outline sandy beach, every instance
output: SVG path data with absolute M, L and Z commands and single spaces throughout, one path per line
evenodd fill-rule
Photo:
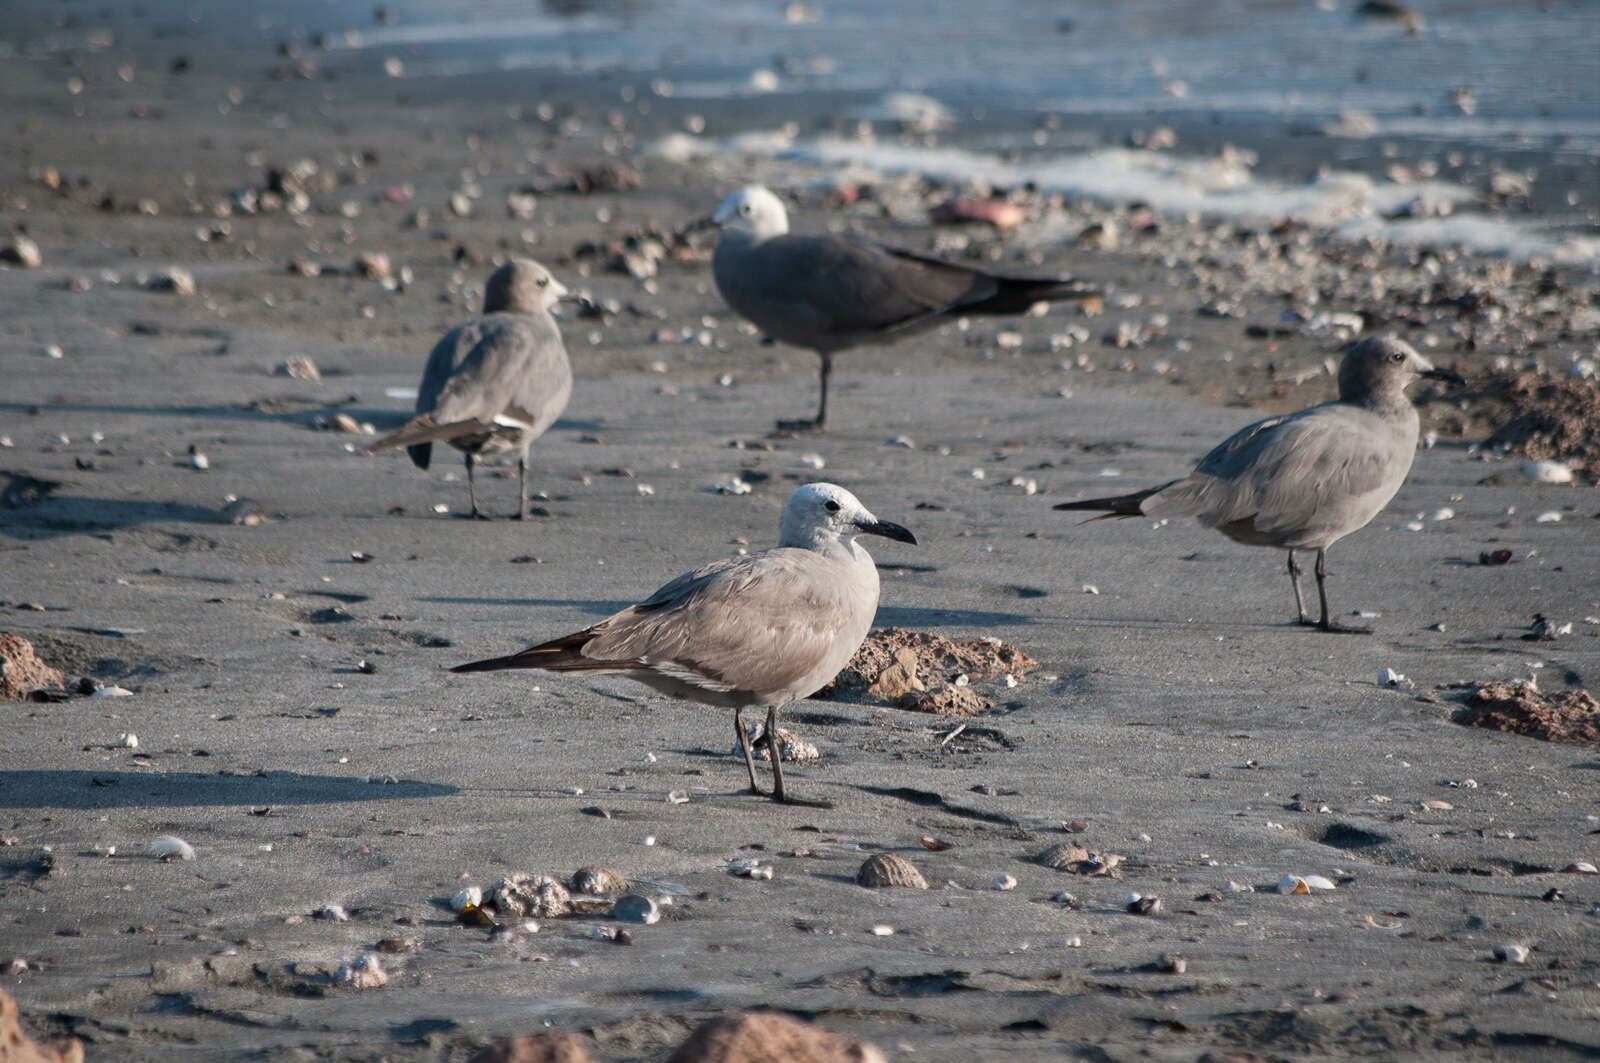
M 711 101 L 650 94 L 648 73 L 506 73 L 473 81 L 401 77 L 323 52 L 131 35 L 106 42 L 42 4 L 16 13 L 12 43 L 63 35 L 79 43 L 10 63 L 1 94 L 0 237 L 27 236 L 42 262 L 0 264 L 0 624 L 91 695 L 0 703 L 0 966 L 30 1034 L 82 1038 L 90 1060 L 462 1061 L 497 1037 L 553 1029 L 582 1033 L 597 1061 L 662 1060 L 703 1019 L 765 1004 L 877 1044 L 891 1060 L 1596 1059 L 1600 1040 L 1600 748 L 1461 726 L 1453 718 L 1479 685 L 1533 678 L 1544 694 L 1595 688 L 1600 651 L 1600 451 L 1593 419 L 1600 290 L 1592 263 L 1343 238 L 1303 218 L 1261 224 L 1022 187 L 1004 188 L 1026 217 L 1014 230 L 935 225 L 927 211 L 971 186 L 762 147 L 782 118 L 771 99 Z M 807 699 L 779 717 L 822 755 L 785 769 L 791 790 L 832 808 L 780 807 L 748 795 L 727 712 L 663 698 L 623 681 L 527 673 L 455 677 L 446 669 L 586 626 L 700 563 L 773 544 L 788 493 L 818 478 L 841 484 L 920 543 L 871 542 L 883 576 L 878 626 L 1006 642 L 1039 661 L 1013 684 L 975 679 L 994 709 L 957 718 L 856 701 Z M 1052 503 L 1165 483 L 1244 423 L 1334 397 L 1337 352 L 1358 330 L 1394 332 L 1470 383 L 1416 385 L 1427 443 L 1388 510 L 1328 553 L 1333 607 L 1375 634 L 1335 636 L 1295 627 L 1282 552 L 1240 546 L 1191 522 L 1081 521 Z M 670 234 L 751 179 L 785 191 L 795 229 L 858 229 L 903 246 L 1029 274 L 1077 276 L 1105 287 L 1103 306 L 962 323 L 839 357 L 826 435 L 774 436 L 774 422 L 815 408 L 816 357 L 762 341 L 727 312 L 710 280 L 711 236 L 685 245 Z M 468 521 L 465 472 L 448 451 L 427 471 L 363 447 L 405 420 L 432 341 L 476 311 L 488 273 L 510 253 L 533 256 L 592 302 L 561 321 L 576 380 L 567 412 L 531 450 L 532 520 Z M 537 933 L 463 925 L 450 898 L 520 871 L 564 878 L 597 864 L 671 903 L 621 945 L 603 914 L 541 919 Z M 1567 437 L 1546 426 L 1484 446 L 1513 416 L 1517 378 L 1564 396 Z M 1489 221 L 1524 221 L 1531 201 L 1493 197 L 1488 152 L 1453 169 Z M 853 876 L 879 851 L 910 859 L 931 888 L 865 890 Z M 792 101 L 803 132 L 860 132 L 845 94 Z M 1060 120 L 1111 145 L 1168 125 L 1141 115 Z M 1121 858 L 1101 876 L 1041 866 L 1043 850 L 1069 844 Z M 1331 140 L 1299 137 L 1259 169 L 1312 176 Z M 1439 152 L 1403 139 L 1351 165 L 1372 176 Z M 479 473 L 478 497 L 496 514 L 515 500 L 515 464 Z M 1572 191 L 1592 211 L 1595 166 L 1565 155 L 1548 163 Z M 389 976 L 381 988 L 337 985 L 339 967 L 376 954 Z M 1177 124 L 1178 146 L 1215 159 L 1227 134 Z M 926 148 L 928 134 L 878 120 L 876 144 Z M 193 860 L 159 860 L 150 847 L 168 834 L 193 846 Z M 1333 890 L 1279 894 L 1284 875 L 1325 877 Z M 1525 465 L 1559 459 L 1574 482 L 1540 482 Z M 770 880 L 733 874 L 739 860 L 767 862 Z M 294 358 L 315 363 L 317 380 L 279 371 Z

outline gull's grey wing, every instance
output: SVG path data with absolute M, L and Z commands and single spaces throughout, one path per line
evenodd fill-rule
M 960 303 L 992 296 L 999 286 L 993 278 L 965 268 L 898 253 L 874 242 L 831 235 L 784 235 L 753 246 L 725 236 L 713 259 L 714 278 L 728 305 L 775 338 L 812 349 L 831 350 L 867 340 L 875 334 L 903 328 Z
M 642 664 L 693 685 L 720 691 L 748 691 L 760 696 L 804 697 L 833 677 L 818 674 L 837 658 L 833 671 L 842 666 L 867 632 L 876 606 L 876 586 L 859 583 L 848 566 L 806 549 L 780 548 L 759 555 L 722 562 L 680 577 L 640 603 L 594 626 L 580 652 L 584 658 L 637 668 Z
M 1247 426 L 1209 453 L 1190 476 L 1149 498 L 1142 507 L 1147 515 L 1160 518 L 1192 515 L 1242 540 L 1278 545 L 1327 543 L 1366 524 L 1396 492 L 1409 469 L 1415 446 L 1415 433 L 1349 404 L 1329 403 Z
M 570 395 L 571 373 L 567 355 L 555 322 L 546 314 L 491 314 L 452 330 L 437 343 L 430 355 L 418 392 L 417 412 L 432 412 L 439 423 L 474 421 L 489 423 L 507 416 L 540 432 L 555 420 Z

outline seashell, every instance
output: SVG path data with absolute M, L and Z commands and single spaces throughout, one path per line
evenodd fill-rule
M 1526 946 L 1512 943 L 1494 946 L 1493 954 L 1495 959 L 1501 962 L 1511 964 L 1525 964 L 1529 957 L 1529 950 Z
M 660 912 L 658 904 L 652 898 L 638 894 L 627 894 L 617 901 L 612 912 L 613 917 L 621 921 L 647 925 L 654 924 L 660 920 Z
M 1187 966 L 1187 958 L 1181 954 L 1169 953 L 1161 953 L 1158 957 L 1157 964 L 1161 970 L 1167 973 L 1182 974 L 1186 972 Z
M 1562 870 L 1566 873 L 1570 873 L 1594 875 L 1600 874 L 1600 868 L 1597 868 L 1595 864 L 1585 861 L 1576 861 L 1565 866 Z
M 343 906 L 336 904 L 329 904 L 313 913 L 315 918 L 336 922 L 344 922 L 349 921 L 350 917 L 347 911 Z
M 570 913 L 573 908 L 569 891 L 562 883 L 548 876 L 517 873 L 503 878 L 491 891 L 491 902 L 502 917 L 512 916 L 557 917 Z
M 608 868 L 597 866 L 587 866 L 576 870 L 569 883 L 571 892 L 596 896 L 626 893 L 629 884 L 624 876 Z
M 450 904 L 451 910 L 457 913 L 464 911 L 469 906 L 476 907 L 481 906 L 483 897 L 481 888 L 476 886 L 468 886 L 457 892 L 452 898 Z
M 1332 881 L 1322 876 L 1315 875 L 1301 876 L 1286 874 L 1277 884 L 1276 891 L 1281 894 L 1307 894 L 1321 890 L 1332 890 L 1336 888 Z
M 129 732 L 121 733 L 113 747 L 118 748 L 137 749 L 139 745 L 139 740 L 136 734 Z
M 151 854 L 166 863 L 175 860 L 189 861 L 195 859 L 195 850 L 191 845 L 179 837 L 171 835 L 162 835 L 153 840 Z
M 358 989 L 377 988 L 387 984 L 388 977 L 376 956 L 366 955 L 338 968 L 334 980 L 338 984 Z
M 1086 848 L 1072 844 L 1061 844 L 1049 847 L 1034 858 L 1036 862 L 1048 868 L 1059 871 L 1072 870 L 1076 865 L 1090 859 L 1090 853 Z
M 995 878 L 992 885 L 994 890 L 999 891 L 1011 891 L 1016 889 L 1018 885 L 1018 880 L 1013 876 L 1009 874 L 1001 874 Z
M 887 924 L 876 924 L 870 928 L 870 932 L 875 936 L 892 936 L 895 932 L 895 928 Z
M 880 853 L 874 855 L 864 862 L 856 873 L 855 880 L 858 885 L 869 888 L 901 887 L 919 889 L 928 889 L 927 881 L 918 869 L 907 860 L 892 853 Z
M 928 850 L 937 852 L 941 851 L 945 851 L 953 847 L 954 843 L 940 839 L 930 835 L 925 835 L 920 838 L 920 843 Z

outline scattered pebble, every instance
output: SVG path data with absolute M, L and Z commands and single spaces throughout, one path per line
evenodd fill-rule
M 27 269 L 36 269 L 42 266 L 42 255 L 36 242 L 22 233 L 13 233 L 8 243 L 0 247 L 0 261 Z
M 1525 946 L 1520 944 L 1511 943 L 1494 946 L 1493 955 L 1496 960 L 1503 963 L 1518 965 L 1525 964 L 1528 960 L 1531 951 Z
M 387 984 L 388 977 L 376 955 L 366 955 L 339 967 L 334 978 L 336 984 L 357 989 L 364 989 L 381 987 Z
M 320 371 L 315 363 L 309 356 L 294 356 L 275 366 L 274 371 L 275 375 L 287 376 L 294 379 L 313 381 L 318 381 L 322 380 Z

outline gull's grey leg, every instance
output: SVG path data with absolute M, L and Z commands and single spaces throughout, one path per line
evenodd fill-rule
M 753 757 L 745 727 L 742 720 L 742 708 L 736 708 L 735 720 L 739 746 L 743 755 L 749 775 L 750 786 L 753 793 L 757 795 L 765 795 L 764 791 L 760 789 L 757 783 Z

